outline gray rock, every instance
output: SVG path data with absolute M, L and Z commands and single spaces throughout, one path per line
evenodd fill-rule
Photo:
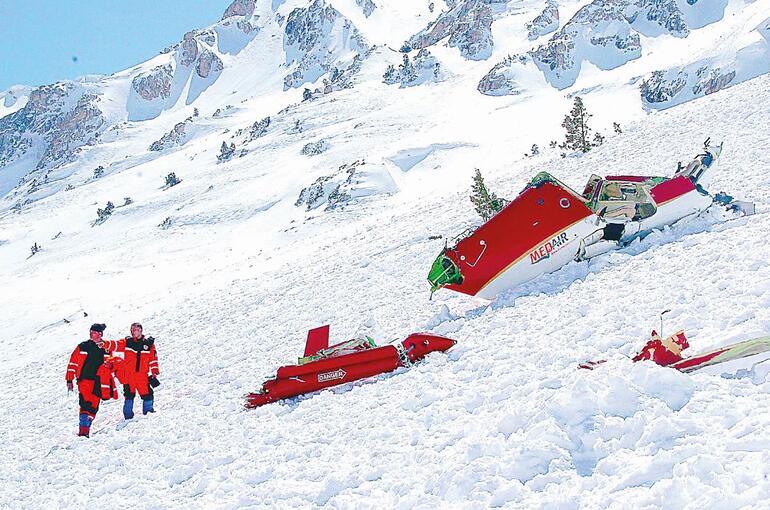
M 327 141 L 322 139 L 316 142 L 312 142 L 305 144 L 301 150 L 301 155 L 311 156 L 315 156 L 327 151 L 331 147 Z
M 223 70 L 223 64 L 220 58 L 212 52 L 208 50 L 204 50 L 201 53 L 196 66 L 196 72 L 200 78 L 207 78 L 211 72 L 217 73 Z
M 174 147 L 183 145 L 187 140 L 186 128 L 188 123 L 192 123 L 192 118 L 188 118 L 183 122 L 177 123 L 172 130 L 165 134 L 158 140 L 152 143 L 148 150 L 152 151 L 162 151 Z
M 286 53 L 286 63 L 298 62 L 293 72 L 284 77 L 284 89 L 296 88 L 310 81 L 314 81 L 331 70 L 335 63 L 333 48 L 338 51 L 347 47 L 359 54 L 365 53 L 368 49 L 368 45 L 356 27 L 335 9 L 321 0 L 315 0 L 306 8 L 295 8 L 288 16 L 284 30 L 284 46 Z
M 612 69 L 642 55 L 639 34 L 631 30 L 626 14 L 631 0 L 595 0 L 579 10 L 571 20 L 544 45 L 529 53 L 535 63 L 544 73 L 547 79 L 553 86 L 562 89 L 572 85 L 577 78 L 583 60 L 589 60 L 602 69 Z
M 482 94 L 493 96 L 512 95 L 517 95 L 522 92 L 516 80 L 513 64 L 518 63 L 524 64 L 528 61 L 528 57 L 521 55 L 512 55 L 495 65 L 480 81 L 477 88 Z
M 162 66 L 158 66 L 147 72 L 137 75 L 132 81 L 132 87 L 134 91 L 147 101 L 152 101 L 160 98 L 165 99 L 169 97 L 174 76 L 174 70 L 172 64 L 167 64 Z
M 194 31 L 191 31 L 184 34 L 181 44 L 181 56 L 180 63 L 185 66 L 191 65 L 196 59 L 198 55 L 198 43 L 195 37 Z
M 362 9 L 362 11 L 367 18 L 373 13 L 376 7 L 372 0 L 356 0 L 356 4 Z
M 254 13 L 255 7 L 255 0 L 234 0 L 227 8 L 222 16 L 222 20 L 235 16 L 239 16 L 250 17 Z
M 628 20 L 638 31 L 650 36 L 656 36 L 666 32 L 678 37 L 685 37 L 690 33 L 683 15 L 675 0 L 637 0 L 626 7 L 624 12 Z M 656 25 L 659 30 L 652 30 Z
M 35 169 L 54 168 L 72 161 L 82 146 L 95 143 L 99 135 L 106 127 L 106 122 L 102 112 L 98 107 L 99 97 L 93 94 L 86 93 L 84 89 L 68 82 L 39 87 L 31 92 L 27 104 L 19 110 L 0 119 L 0 168 L 8 164 L 27 153 L 33 146 L 32 140 L 38 140 L 42 152 Z
M 457 47 L 465 58 L 473 60 L 482 60 L 488 58 L 491 54 L 493 43 L 491 32 L 491 25 L 493 20 L 491 7 L 481 0 L 463 0 L 455 4 L 450 10 L 443 13 L 433 22 L 428 25 L 424 30 L 413 36 L 405 43 L 405 49 L 420 49 L 429 47 L 448 37 L 448 46 Z
M 719 68 L 704 68 L 699 69 L 696 74 L 698 82 L 692 88 L 693 94 L 697 96 L 711 94 L 723 89 L 730 85 L 736 75 L 736 71 L 723 71 Z
M 542 36 L 557 30 L 559 25 L 559 17 L 558 6 L 554 0 L 548 0 L 544 9 L 541 13 L 529 23 L 525 26 L 528 30 L 528 37 L 530 40 L 534 40 Z

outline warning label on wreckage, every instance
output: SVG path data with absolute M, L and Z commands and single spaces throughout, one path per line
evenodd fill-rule
M 321 383 L 336 380 L 340 380 L 344 378 L 346 374 L 345 370 L 340 369 L 329 372 L 318 373 L 318 382 Z

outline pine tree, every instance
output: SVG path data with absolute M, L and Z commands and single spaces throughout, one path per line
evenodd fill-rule
M 494 193 L 490 193 L 485 184 L 479 169 L 477 168 L 474 176 L 470 199 L 474 205 L 476 210 L 485 222 L 501 209 L 503 205 L 503 201 L 497 197 Z
M 588 126 L 587 122 L 592 116 L 586 109 L 581 98 L 578 95 L 575 99 L 573 107 L 569 115 L 565 116 L 562 126 L 566 131 L 566 138 L 564 143 L 559 146 L 563 149 L 579 150 L 585 153 L 591 149 L 592 145 L 590 141 L 590 136 L 591 130 Z
M 530 152 L 532 156 L 536 156 L 540 154 L 540 152 L 539 148 L 537 144 L 533 144 Z
M 601 146 L 605 139 L 605 137 L 598 132 L 597 131 L 594 135 L 594 140 L 593 138 L 592 146 L 596 147 Z
M 171 187 L 176 185 L 180 183 L 181 181 L 175 174 L 175 172 L 170 172 L 165 178 L 165 186 L 167 187 Z
M 615 133 L 617 134 L 621 134 L 622 132 L 622 130 L 620 124 L 616 122 L 613 122 L 613 128 Z

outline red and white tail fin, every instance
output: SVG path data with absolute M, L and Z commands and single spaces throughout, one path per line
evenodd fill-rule
M 329 337 L 330 325 L 325 325 L 320 327 L 309 330 L 304 354 L 304 357 L 312 356 L 322 349 L 327 349 L 329 346 Z

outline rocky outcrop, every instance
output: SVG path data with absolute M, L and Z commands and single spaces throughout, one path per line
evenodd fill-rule
M 595 0 L 577 11 L 573 17 L 545 43 L 527 53 L 523 58 L 517 55 L 506 59 L 493 67 L 479 83 L 478 91 L 491 95 L 514 94 L 520 92 L 517 82 L 517 75 L 531 72 L 530 64 L 535 64 L 550 85 L 559 89 L 563 89 L 573 85 L 577 79 L 584 61 L 588 61 L 603 70 L 613 69 L 641 56 L 641 34 L 650 37 L 666 34 L 685 38 L 692 28 L 702 26 L 722 18 L 727 0 L 714 0 L 708 4 L 689 0 L 686 7 L 678 0 Z M 555 4 L 551 1 L 541 15 L 528 25 L 530 38 L 540 37 L 542 31 L 554 27 L 554 22 L 549 20 L 555 17 L 558 25 L 558 11 Z M 667 93 L 651 83 L 649 93 L 653 95 Z
M 181 65 L 186 66 L 193 64 L 198 56 L 198 43 L 195 37 L 195 33 L 191 31 L 184 34 L 183 39 L 179 46 L 180 59 L 179 61 Z
M 716 68 L 701 68 L 696 74 L 697 80 L 692 89 L 694 95 L 696 96 L 712 94 L 727 87 L 732 83 L 736 76 L 736 70 L 723 70 L 718 67 Z
M 208 50 L 204 50 L 201 53 L 196 66 L 196 72 L 199 77 L 204 78 L 208 78 L 210 73 L 218 73 L 223 70 L 224 66 L 220 58 L 212 52 Z
M 24 107 L 0 120 L 0 167 L 6 166 L 27 153 L 35 144 L 42 154 L 35 164 L 35 169 L 55 168 L 73 160 L 80 147 L 94 143 L 105 126 L 106 122 L 102 112 L 98 107 L 99 97 L 72 83 L 65 82 L 39 87 L 31 92 L 27 103 Z
M 649 36 L 655 36 L 667 33 L 679 37 L 685 37 L 690 33 L 683 14 L 675 0 L 637 0 L 624 9 L 629 23 L 638 31 Z M 696 2 L 689 0 L 691 5 Z
M 477 88 L 482 94 L 493 96 L 512 95 L 517 95 L 522 92 L 521 88 L 517 82 L 513 64 L 517 62 L 522 65 L 526 64 L 529 57 L 522 55 L 512 55 L 495 65 L 480 81 Z
M 572 85 L 577 78 L 583 60 L 588 60 L 601 69 L 613 69 L 641 56 L 640 36 L 631 29 L 624 12 L 629 0 L 595 0 L 591 3 L 580 9 L 571 20 L 544 45 L 529 53 L 534 62 L 553 86 L 562 89 Z
M 301 154 L 307 156 L 313 156 L 318 155 L 328 150 L 330 146 L 327 141 L 322 139 L 316 142 L 312 142 L 305 144 L 301 150 Z
M 411 62 L 407 53 L 403 55 L 403 59 L 402 64 L 397 67 L 390 65 L 386 70 L 383 76 L 383 82 L 388 85 L 399 84 L 401 88 L 418 85 L 426 82 L 440 80 L 442 72 L 440 64 L 434 56 L 426 49 L 421 49 Z
M 462 0 L 454 5 L 450 10 L 443 13 L 434 21 L 429 24 L 424 30 L 413 36 L 405 43 L 404 48 L 406 50 L 427 48 L 448 37 L 448 45 L 459 49 L 461 53 L 465 58 L 473 60 L 482 60 L 488 58 L 491 54 L 493 43 L 491 32 L 491 25 L 493 20 L 492 11 L 488 3 L 481 0 Z
M 366 53 L 368 47 L 363 37 L 353 24 L 330 5 L 326 5 L 323 0 L 315 0 L 306 8 L 295 8 L 288 16 L 284 31 L 284 47 L 287 65 L 296 64 L 295 70 L 284 77 L 284 89 L 295 88 L 309 82 L 313 82 L 332 69 L 334 65 L 341 61 L 352 58 L 356 54 Z
M 147 72 L 137 75 L 132 81 L 132 89 L 146 101 L 152 101 L 158 99 L 165 99 L 169 97 L 174 76 L 174 67 L 170 64 L 158 66 Z
M 544 9 L 539 15 L 526 25 L 529 40 L 534 40 L 542 36 L 553 32 L 558 29 L 559 23 L 559 17 L 558 6 L 554 0 L 548 0 Z
M 234 0 L 230 6 L 226 9 L 219 25 L 219 29 L 227 29 L 233 26 L 245 35 L 255 35 L 259 29 L 256 25 L 256 20 L 260 17 L 255 15 L 256 0 Z M 241 40 L 235 48 L 225 47 L 219 47 L 220 51 L 227 53 L 237 53 L 251 39 Z
M 770 17 L 755 29 L 765 38 L 726 54 L 697 61 L 683 67 L 655 71 L 643 81 L 640 87 L 640 93 L 643 103 L 647 108 L 664 109 L 689 101 L 695 98 L 715 93 L 723 89 L 766 73 L 770 73 Z
M 82 146 L 96 143 L 100 133 L 106 126 L 106 122 L 101 111 L 97 105 L 101 98 L 93 94 L 83 94 L 73 109 L 59 117 L 50 134 L 47 147 L 37 165 L 38 169 L 46 167 L 55 167 L 73 161 Z
M 148 150 L 157 152 L 183 145 L 188 140 L 187 126 L 193 122 L 192 118 L 188 118 L 183 122 L 177 123 L 172 130 L 165 134 L 158 140 L 151 144 Z
M 356 4 L 362 9 L 364 16 L 368 18 L 374 11 L 376 7 L 372 0 L 356 0 Z
M 395 193 L 399 189 L 387 170 L 383 165 L 371 165 L 361 160 L 340 166 L 336 172 L 330 175 L 320 177 L 312 184 L 301 191 L 295 205 L 299 207 L 305 206 L 307 211 L 317 209 L 325 205 L 324 210 L 328 211 L 341 210 L 365 198 L 383 194 Z
M 222 20 L 235 16 L 239 16 L 250 17 L 254 13 L 255 7 L 255 0 L 234 0 L 227 8 L 222 16 Z

